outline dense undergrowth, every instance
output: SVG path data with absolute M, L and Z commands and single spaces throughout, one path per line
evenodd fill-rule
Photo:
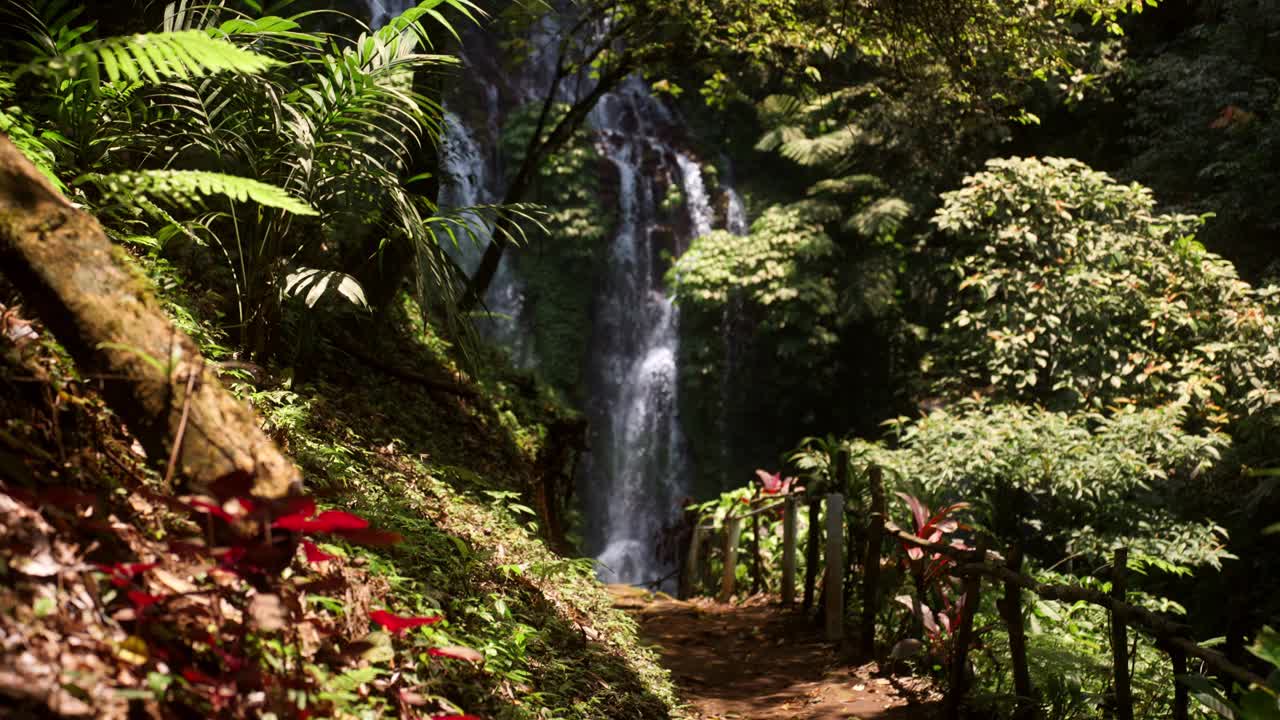
M 198 499 L 171 500 L 156 471 L 147 469 L 128 434 L 39 325 L 10 310 L 4 349 L 0 467 L 0 547 L 5 579 L 0 608 L 4 663 L 0 694 L 29 715 L 219 714 L 228 716 L 441 717 L 454 713 L 496 718 L 668 717 L 674 702 L 670 684 L 650 653 L 636 644 L 634 624 L 612 608 L 590 565 L 548 551 L 526 502 L 548 426 L 563 411 L 539 385 L 511 371 L 494 370 L 459 395 L 395 380 L 330 347 L 310 362 L 310 380 L 291 382 L 288 373 L 260 369 L 229 381 L 261 410 L 272 433 L 305 469 L 306 491 L 322 505 L 366 519 L 376 534 L 325 534 L 291 560 L 277 582 L 230 566 L 200 526 L 216 519 L 188 512 Z M 376 343 L 386 363 L 453 371 L 447 344 L 402 315 Z M 403 618 L 444 617 L 444 621 L 396 635 L 370 621 L 381 609 Z M 254 597 L 283 597 L 286 623 L 263 617 Z M 172 292 L 190 324 L 199 314 Z M 211 341 L 219 334 L 201 323 L 190 328 Z M 212 611 L 205 592 L 219 599 Z

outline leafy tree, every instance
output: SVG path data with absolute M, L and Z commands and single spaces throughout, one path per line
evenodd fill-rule
M 1219 564 L 1226 556 L 1223 529 L 1193 512 L 1211 476 L 1206 473 L 1230 442 L 1224 434 L 1194 434 L 1184 430 L 1185 409 L 1177 404 L 1145 409 L 1131 408 L 1112 416 L 1060 413 L 1023 405 L 967 401 L 917 420 L 899 419 L 893 426 L 893 449 L 861 441 L 853 443 L 853 454 L 892 471 L 908 487 L 919 487 L 929 498 L 974 500 L 987 528 L 1010 541 L 1030 541 L 1030 550 L 1049 563 L 1068 556 L 1103 558 L 1116 544 L 1181 565 Z
M 1155 406 L 1170 401 L 1186 402 L 1196 420 L 1220 426 L 1262 410 L 1270 411 L 1280 398 L 1273 389 L 1280 378 L 1274 341 L 1277 332 L 1273 288 L 1255 289 L 1238 279 L 1231 264 L 1205 250 L 1192 235 L 1201 223 L 1197 217 L 1157 213 L 1151 191 L 1137 185 L 1122 185 L 1072 159 L 1010 159 L 989 161 L 986 170 L 969 178 L 961 190 L 946 194 L 934 222 L 946 234 L 957 282 L 930 371 L 940 387 L 954 391 L 991 385 L 999 396 L 1046 402 L 1061 408 L 1099 409 L 1121 405 Z

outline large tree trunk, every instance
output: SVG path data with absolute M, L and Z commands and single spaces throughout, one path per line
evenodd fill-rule
M 175 444 L 181 445 L 176 456 L 178 475 L 194 490 L 209 489 L 214 481 L 238 474 L 252 477 L 253 494 L 267 498 L 284 496 L 300 489 L 300 473 L 264 433 L 254 412 L 222 386 L 191 339 L 172 325 L 147 283 L 121 249 L 112 244 L 95 218 L 74 208 L 22 155 L 6 136 L 0 133 L 0 271 L 23 294 L 26 304 L 37 312 L 86 375 L 101 381 L 106 400 L 141 442 L 152 462 L 164 467 Z

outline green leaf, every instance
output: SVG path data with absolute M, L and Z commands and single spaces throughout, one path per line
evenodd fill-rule
M 342 272 L 303 267 L 289 273 L 286 277 L 284 293 L 288 296 L 304 296 L 304 301 L 308 308 L 314 307 L 321 298 L 331 290 L 337 293 L 353 304 L 365 310 L 369 308 L 362 286 L 355 278 Z
M 319 214 L 312 206 L 281 188 L 257 180 L 214 172 L 183 170 L 146 170 L 121 172 L 107 175 L 90 174 L 79 177 L 73 184 L 79 185 L 86 182 L 96 185 L 108 198 L 126 205 L 137 205 L 136 196 L 141 196 L 170 203 L 188 209 L 192 209 L 198 199 L 213 195 L 221 195 L 237 201 L 252 201 L 264 206 L 275 208 L 297 215 L 311 216 Z
M 1256 656 L 1269 663 L 1274 667 L 1280 669 L 1280 633 L 1269 626 L 1264 626 L 1249 649 Z
M 82 43 L 48 59 L 27 64 L 14 72 L 14 78 L 27 73 L 72 78 L 97 76 L 100 65 L 110 82 L 146 80 L 153 83 L 175 79 L 187 79 L 223 72 L 243 74 L 258 74 L 281 63 L 269 57 L 253 52 L 199 30 L 184 30 L 173 32 L 155 33 L 113 37 Z
M 1244 720 L 1280 720 L 1280 706 L 1276 695 L 1266 690 L 1255 688 L 1241 697 L 1240 704 L 1241 714 Z
M 1186 674 L 1177 676 L 1176 681 L 1182 683 L 1190 689 L 1194 697 L 1212 711 L 1222 717 L 1232 720 L 1240 716 L 1240 709 L 1228 700 L 1219 688 L 1203 676 L 1199 675 Z

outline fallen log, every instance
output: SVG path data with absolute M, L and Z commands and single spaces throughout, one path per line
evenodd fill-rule
M 110 241 L 95 218 L 76 208 L 51 185 L 4 135 L 0 133 L 0 272 L 21 292 L 28 307 L 36 312 L 72 357 L 83 374 L 101 383 L 104 398 L 142 444 L 150 461 L 163 468 L 172 456 L 177 474 L 191 491 L 208 490 L 219 478 L 250 476 L 254 495 L 266 498 L 281 497 L 301 489 L 301 474 L 265 434 L 255 413 L 222 386 L 192 340 L 170 322 L 150 287 L 124 251 Z

